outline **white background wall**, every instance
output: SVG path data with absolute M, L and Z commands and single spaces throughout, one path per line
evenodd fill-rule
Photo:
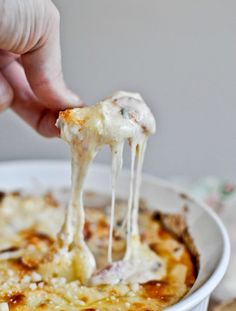
M 89 103 L 93 103 L 119 89 L 139 91 L 151 106 L 158 120 L 158 132 L 150 141 L 144 170 L 160 175 L 185 174 L 195 177 L 211 174 L 232 178 L 236 178 L 236 0 L 230 0 L 121 0 L 117 1 L 105 0 L 54 0 L 61 12 L 62 49 L 65 78 L 69 85 Z M 0 115 L 0 159 L 63 158 L 68 156 L 68 147 L 58 140 L 49 140 L 39 137 L 11 112 Z M 99 156 L 99 161 L 108 161 L 109 157 L 108 152 Z

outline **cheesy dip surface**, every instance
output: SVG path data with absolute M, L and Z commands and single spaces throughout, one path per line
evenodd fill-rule
M 184 241 L 190 241 L 183 217 L 175 215 L 164 215 L 148 210 L 144 202 L 140 200 L 140 208 L 139 227 L 141 242 L 146 245 L 161 259 L 160 264 L 165 267 L 165 274 L 158 279 L 145 282 L 124 282 L 120 280 L 111 284 L 85 285 L 75 278 L 66 264 L 66 256 L 64 265 L 58 269 L 52 269 L 52 264 L 55 260 L 55 256 L 62 246 L 58 244 L 57 232 L 59 232 L 64 219 L 65 203 L 58 203 L 62 199 L 49 193 L 42 196 L 31 196 L 14 193 L 5 194 L 1 192 L 0 209 L 0 310 L 28 310 L 73 310 L 102 311 L 135 310 L 158 311 L 179 301 L 189 290 L 195 281 L 197 271 L 194 257 Z M 109 197 L 91 193 L 85 193 L 85 225 L 83 231 L 84 237 L 88 247 L 95 257 L 97 265 L 95 273 L 105 274 L 112 267 L 107 264 L 107 253 L 108 249 L 110 201 Z M 118 262 L 124 256 L 126 249 L 126 235 L 123 229 L 122 221 L 127 209 L 127 202 L 116 200 L 116 211 L 114 217 L 114 227 L 112 236 L 113 244 L 113 261 Z M 143 273 L 143 265 L 140 265 L 140 273 Z M 189 247 L 194 250 L 193 246 L 190 242 Z M 116 270 L 119 276 L 119 265 Z

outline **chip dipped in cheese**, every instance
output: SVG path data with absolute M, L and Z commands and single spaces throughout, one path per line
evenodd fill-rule
M 109 145 L 112 153 L 112 195 L 109 244 L 108 253 L 108 264 L 112 264 L 112 239 L 114 219 L 116 179 L 122 166 L 123 158 L 123 149 L 125 141 L 128 141 L 131 147 L 131 168 L 130 191 L 126 216 L 125 223 L 127 227 L 127 250 L 123 261 L 112 265 L 113 268 L 108 270 L 105 274 L 97 275 L 92 278 L 92 283 L 112 283 L 111 279 L 115 269 L 116 273 L 119 266 L 120 279 L 128 281 L 131 278 L 137 281 L 142 280 L 148 281 L 148 280 L 164 274 L 164 270 L 160 271 L 160 258 L 145 246 L 140 243 L 138 228 L 138 216 L 139 194 L 141 179 L 141 174 L 147 138 L 151 134 L 155 132 L 155 119 L 149 108 L 139 94 L 135 93 L 122 92 L 118 92 L 111 96 L 99 102 L 94 106 L 81 108 L 69 109 L 60 113 L 57 125 L 61 130 L 61 137 L 70 144 L 72 152 L 72 194 L 70 204 L 68 208 L 66 220 L 61 234 L 61 238 L 66 249 L 69 250 L 71 244 L 73 244 L 73 253 L 76 249 L 76 256 L 77 266 L 86 266 L 86 271 L 81 275 L 77 276 L 84 281 L 92 276 L 95 266 L 92 254 L 84 243 L 83 234 L 84 220 L 85 218 L 83 206 L 83 193 L 84 179 L 90 164 L 99 150 L 104 145 Z M 145 275 L 140 276 L 139 266 L 143 259 L 146 262 Z M 136 179 L 134 178 L 135 162 L 137 156 L 137 168 Z M 130 266 L 132 266 L 132 274 L 128 273 Z

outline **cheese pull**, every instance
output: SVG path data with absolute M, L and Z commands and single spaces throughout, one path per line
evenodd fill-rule
M 68 109 L 64 111 L 60 112 L 57 124 L 61 131 L 61 137 L 70 144 L 72 155 L 72 186 L 70 203 L 68 206 L 64 224 L 60 233 L 60 238 L 64 251 L 76 253 L 75 262 L 75 274 L 83 283 L 88 281 L 95 272 L 95 261 L 92 254 L 86 245 L 84 240 L 83 231 L 85 220 L 85 212 L 83 206 L 83 192 L 84 184 L 88 169 L 97 153 L 103 145 L 107 145 L 111 148 L 112 156 L 111 200 L 110 223 L 108 254 L 108 263 L 112 264 L 112 247 L 115 207 L 116 195 L 116 180 L 122 167 L 123 157 L 123 149 L 125 141 L 128 141 L 131 147 L 131 172 L 128 204 L 124 222 L 126 226 L 126 242 L 125 267 L 131 264 L 137 268 L 142 257 L 137 260 L 143 252 L 137 250 L 136 244 L 141 245 L 139 238 L 138 221 L 139 191 L 140 192 L 142 168 L 148 135 L 155 132 L 155 119 L 149 108 L 139 94 L 135 93 L 130 93 L 121 91 L 116 93 L 112 96 L 105 99 L 90 107 Z M 155 264 L 161 260 L 146 247 L 146 256 L 155 256 L 154 260 Z M 128 270 L 118 263 L 114 267 L 115 271 L 117 266 L 122 266 L 123 271 Z M 122 279 L 128 279 L 123 272 L 122 273 Z M 108 284 L 110 281 L 110 277 L 106 278 Z M 153 263 L 149 266 L 153 268 Z

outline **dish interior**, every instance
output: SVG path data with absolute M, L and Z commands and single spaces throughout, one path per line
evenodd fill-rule
M 196 260 L 185 243 L 182 233 L 187 229 L 183 217 L 160 214 L 149 210 L 144 201 L 140 201 L 140 231 L 142 243 L 149 246 L 151 250 L 161 258 L 159 270 L 162 271 L 156 280 L 138 282 L 134 280 L 127 282 L 119 277 L 122 264 L 117 264 L 111 279 L 113 284 L 82 285 L 74 276 L 72 270 L 76 268 L 68 261 L 67 254 L 58 262 L 58 253 L 60 249 L 57 240 L 57 235 L 63 222 L 64 213 L 63 202 L 67 201 L 67 191 L 60 190 L 54 196 L 50 191 L 41 196 L 23 195 L 17 192 L 7 194 L 1 193 L 0 214 L 1 229 L 0 244 L 0 300 L 2 304 L 7 303 L 11 310 L 50 310 L 58 308 L 65 310 L 133 310 L 145 308 L 145 310 L 158 311 L 179 301 L 190 289 L 195 282 L 197 273 Z M 97 274 L 100 278 L 112 269 L 107 263 L 107 254 L 109 231 L 110 198 L 90 192 L 85 195 L 86 209 L 86 221 L 84 229 L 85 240 L 95 256 L 97 264 Z M 122 229 L 122 221 L 127 208 L 127 202 L 123 200 L 118 200 L 116 208 L 115 227 L 113 234 L 113 259 L 117 262 L 122 259 L 126 248 L 125 233 Z M 145 262 L 139 266 L 139 274 L 145 274 Z
M 200 202 L 188 196 L 180 190 L 175 188 L 169 184 L 149 176 L 144 176 L 141 191 L 141 195 L 147 203 L 148 207 L 154 210 L 158 210 L 164 213 L 177 214 L 182 214 L 184 209 L 186 211 L 185 216 L 190 234 L 194 238 L 194 243 L 200 255 L 199 261 L 200 266 L 196 282 L 186 297 L 172 307 L 166 308 L 169 310 L 189 310 L 210 294 L 219 282 L 225 272 L 229 258 L 230 250 L 228 238 L 224 228 L 218 218 Z M 7 191 L 11 191 L 15 189 L 27 189 L 28 192 L 37 194 L 45 192 L 48 189 L 55 188 L 68 187 L 70 183 L 70 167 L 67 161 L 24 161 L 18 162 L 1 163 L 0 167 L 0 189 Z M 86 181 L 86 189 L 92 191 L 102 194 L 110 193 L 111 184 L 110 181 L 110 169 L 102 165 L 93 165 Z M 119 178 L 117 194 L 120 198 L 126 199 L 128 194 L 129 176 L 129 172 L 123 172 Z

